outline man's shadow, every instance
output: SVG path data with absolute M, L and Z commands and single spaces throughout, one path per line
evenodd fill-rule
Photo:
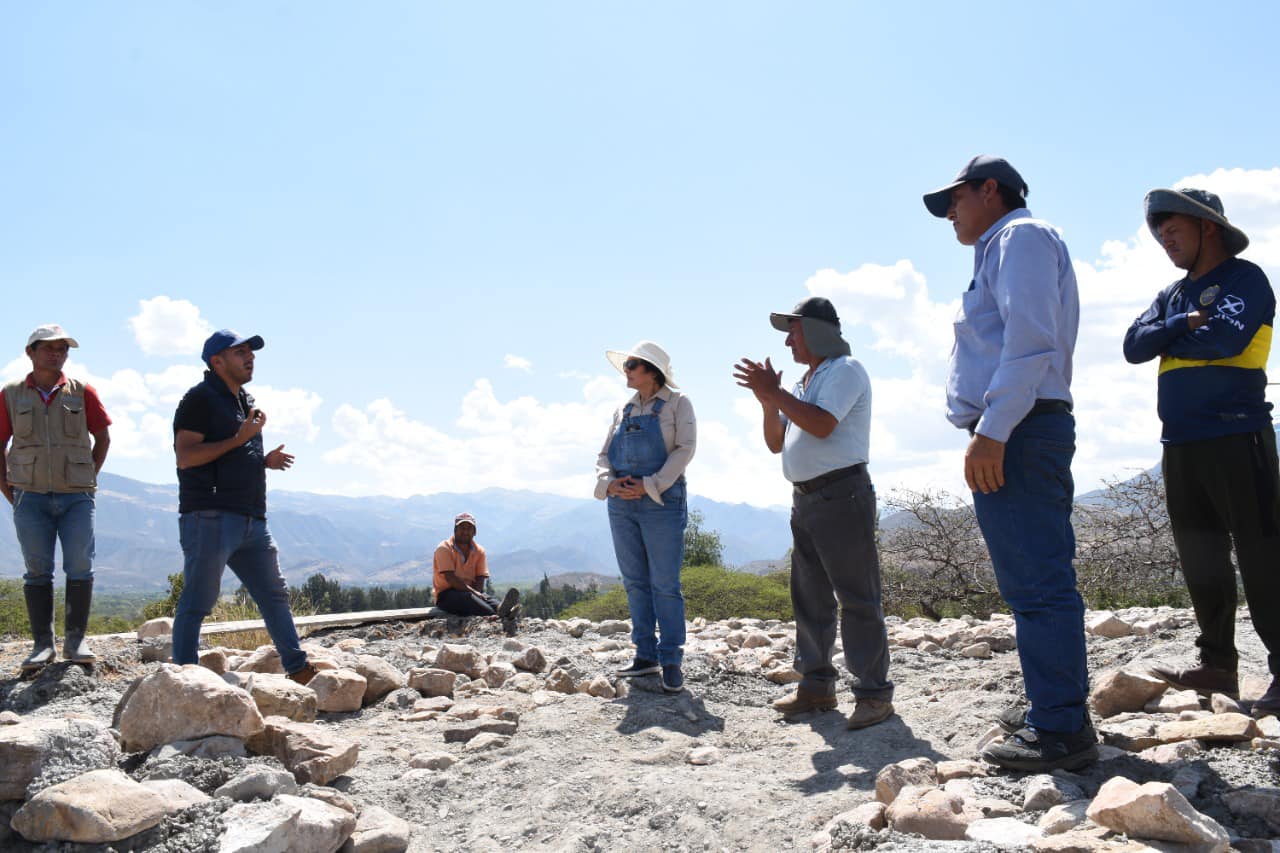
M 626 709 L 624 716 L 615 729 L 621 734 L 634 734 L 649 728 L 660 728 L 694 737 L 713 731 L 724 731 L 724 719 L 710 712 L 701 698 L 687 689 L 677 694 L 670 694 L 663 691 L 658 677 L 631 679 L 627 695 L 613 701 Z
M 834 712 L 806 714 L 782 726 L 806 726 L 823 737 L 826 747 L 809 755 L 814 770 L 810 776 L 790 784 L 805 795 L 810 795 L 849 788 L 874 791 L 876 776 L 883 767 L 910 758 L 926 757 L 937 763 L 950 757 L 937 752 L 929 741 L 918 738 L 902 718 L 896 714 L 881 723 L 859 730 L 846 730 L 846 715 Z M 862 769 L 846 770 L 841 768 L 851 767 Z

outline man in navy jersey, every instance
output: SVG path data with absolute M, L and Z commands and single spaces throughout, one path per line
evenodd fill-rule
M 1200 189 L 1155 189 L 1145 196 L 1146 222 L 1172 262 L 1187 274 L 1161 291 L 1149 308 L 1131 326 L 1124 339 L 1124 355 L 1133 364 L 1159 357 L 1158 412 L 1162 422 L 1163 468 L 1172 533 L 1200 628 L 1198 665 L 1189 669 L 1155 668 L 1152 672 L 1176 688 L 1238 697 L 1237 652 L 1234 641 L 1237 595 L 1231 552 L 1233 542 L 1254 627 L 1267 649 L 1272 685 L 1253 707 L 1254 711 L 1280 712 L 1280 475 L 1270 403 L 1265 400 L 1266 374 L 1276 301 L 1267 277 L 1259 267 L 1236 256 L 1248 246 L 1247 235 L 1228 221 L 1218 195 Z

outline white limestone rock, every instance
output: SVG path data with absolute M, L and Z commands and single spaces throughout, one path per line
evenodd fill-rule
M 162 744 L 217 735 L 246 739 L 262 731 L 263 719 L 250 695 L 230 685 L 210 670 L 194 665 L 180 666 L 165 664 L 136 681 L 126 690 L 117 707 L 116 722 L 125 749 L 129 751 L 147 750 Z

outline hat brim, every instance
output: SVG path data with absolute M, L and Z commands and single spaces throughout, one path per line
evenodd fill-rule
M 1150 191 L 1144 199 L 1144 216 L 1149 229 L 1155 239 L 1159 241 L 1159 234 L 1152 220 L 1157 214 L 1179 214 L 1211 221 L 1220 226 L 1222 230 L 1224 247 L 1230 255 L 1237 255 L 1249 246 L 1249 238 L 1242 230 L 1229 222 L 1222 214 L 1176 190 L 1163 188 Z
M 643 354 L 629 350 L 625 351 L 608 350 L 605 354 L 607 359 L 619 373 L 625 375 L 625 362 L 631 358 L 636 358 L 650 364 L 654 363 Z M 674 380 L 669 368 L 663 374 L 666 386 L 675 390 L 679 390 L 679 386 Z M 660 366 L 654 365 L 660 370 Z
M 72 348 L 80 348 L 77 340 L 71 337 L 65 336 L 60 337 L 48 337 L 38 338 L 29 342 L 27 346 L 30 346 L 40 342 L 55 341 L 63 341 L 67 342 L 68 346 Z
M 227 347 L 228 348 L 244 344 L 248 344 L 251 350 L 255 351 L 260 350 L 265 346 L 263 338 L 259 334 L 238 339 Z
M 924 195 L 923 200 L 926 207 L 931 214 L 939 218 L 945 218 L 951 205 L 951 197 L 953 189 L 967 182 L 963 180 L 957 180 L 943 187 Z
M 802 319 L 801 315 L 775 312 L 770 314 L 770 323 L 775 330 L 786 332 L 790 331 L 790 323 L 794 320 Z

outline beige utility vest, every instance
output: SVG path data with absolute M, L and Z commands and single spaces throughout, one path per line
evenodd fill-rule
M 4 399 L 14 435 L 7 456 L 7 476 L 10 486 L 37 493 L 65 493 L 91 491 L 96 488 L 96 476 L 85 409 L 85 384 L 70 378 L 47 406 L 37 390 L 27 386 L 25 379 L 4 385 Z

